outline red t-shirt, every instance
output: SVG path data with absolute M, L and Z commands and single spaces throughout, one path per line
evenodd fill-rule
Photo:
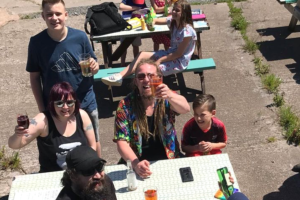
M 194 118 L 191 118 L 185 125 L 182 132 L 181 144 L 184 145 L 190 145 L 192 146 L 197 144 L 202 141 L 214 143 L 224 142 L 224 144 L 227 140 L 227 136 L 225 127 L 222 121 L 215 117 L 213 117 L 212 120 L 211 128 L 207 132 L 203 132 L 199 127 Z M 201 152 L 196 152 L 198 153 L 187 153 L 186 156 L 199 156 L 205 154 Z M 218 154 L 222 153 L 220 149 L 215 149 L 208 153 L 211 154 Z

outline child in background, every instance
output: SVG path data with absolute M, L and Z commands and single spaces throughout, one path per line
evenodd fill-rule
M 162 44 L 164 45 L 164 49 L 167 50 L 170 46 L 170 38 L 165 34 L 161 35 L 156 35 L 152 36 L 152 38 L 154 45 L 154 51 L 158 51 L 159 49 L 159 45 Z M 164 13 L 165 0 L 150 0 L 151 2 L 151 4 L 154 9 L 156 13 Z M 172 1 L 170 0 L 168 0 L 168 6 L 172 6 Z
M 137 64 L 143 59 L 151 59 L 155 60 L 161 71 L 164 76 L 179 73 L 187 68 L 188 65 L 195 48 L 195 41 L 197 40 L 197 36 L 195 31 L 193 25 L 191 10 L 191 6 L 184 0 L 179 0 L 174 4 L 172 12 L 172 17 L 162 18 L 155 18 L 153 21 L 153 25 L 156 24 L 162 25 L 167 24 L 170 29 L 171 35 L 171 47 L 167 51 L 163 50 L 158 51 L 154 52 L 141 52 L 124 70 L 119 73 L 114 74 L 108 77 L 102 78 L 102 82 L 108 85 L 117 86 L 121 86 L 122 84 L 123 77 L 130 75 L 134 72 Z
M 143 4 L 136 4 L 132 1 L 134 0 L 122 0 L 122 1 L 120 4 L 119 9 L 124 12 L 122 12 L 122 16 L 124 17 L 132 14 L 133 11 L 141 9 L 146 7 L 145 1 Z M 136 37 L 134 41 L 132 42 L 133 52 L 134 57 L 136 57 L 138 55 L 139 51 L 139 46 L 141 46 L 141 37 Z M 124 67 L 125 65 L 126 60 L 127 50 L 126 50 L 121 57 L 121 67 Z M 121 43 L 124 39 L 125 38 L 121 38 Z
M 197 96 L 193 102 L 194 117 L 189 120 L 185 125 L 183 129 L 181 143 L 182 151 L 186 153 L 186 156 L 196 156 L 212 154 L 220 154 L 222 148 L 226 147 L 227 140 L 227 136 L 226 131 L 224 124 L 220 120 L 215 117 L 216 111 L 216 103 L 215 98 L 211 95 L 207 94 Z

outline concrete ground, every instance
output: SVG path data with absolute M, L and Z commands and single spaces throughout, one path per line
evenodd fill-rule
M 253 55 L 244 52 L 242 48 L 244 43 L 239 32 L 233 30 L 230 26 L 229 10 L 226 3 L 192 6 L 204 10 L 211 28 L 201 34 L 203 58 L 213 57 L 217 66 L 216 70 L 205 71 L 205 76 L 207 93 L 213 94 L 217 100 L 217 117 L 225 123 L 228 135 L 228 144 L 223 152 L 228 153 L 232 164 L 241 190 L 252 200 L 281 200 L 300 199 L 300 175 L 291 172 L 291 168 L 300 161 L 300 151 L 299 147 L 288 145 L 282 136 L 282 131 L 278 123 L 278 118 L 275 108 L 269 106 L 273 101 L 273 96 L 268 94 L 263 88 L 258 77 L 254 75 Z M 19 110 L 26 110 L 30 116 L 34 116 L 38 111 L 31 91 L 28 74 L 25 70 L 27 55 L 27 48 L 30 37 L 36 34 L 45 28 L 42 18 L 19 20 L 15 18 L 17 14 L 27 14 L 39 12 L 39 0 L 16 0 L 12 3 L 7 0 L 1 0 L 0 5 L 0 15 L 4 25 L 0 29 L 0 68 L 0 118 L 1 122 L 0 139 L 0 146 L 7 145 L 7 139 L 13 132 L 16 115 Z M 248 35 L 259 43 L 261 48 L 256 54 L 263 57 L 266 63 L 271 65 L 271 71 L 282 79 L 280 90 L 284 92 L 287 103 L 293 106 L 293 110 L 298 114 L 300 107 L 296 102 L 299 95 L 299 60 L 297 56 L 300 47 L 299 42 L 299 25 L 294 33 L 288 33 L 287 28 L 291 16 L 285 8 L 274 0 L 249 0 L 245 2 L 234 4 L 243 8 L 244 15 L 251 24 L 248 30 Z M 109 103 L 107 87 L 98 81 L 95 85 L 99 112 L 100 132 L 103 156 L 111 164 L 115 164 L 119 158 L 115 145 L 112 141 L 113 131 L 114 112 L 117 105 L 117 101 L 130 91 L 124 87 L 113 89 L 116 97 L 113 104 Z M 24 169 L 27 173 L 37 172 L 38 168 L 38 154 L 35 142 L 34 142 L 19 151 Z M 5 200 L 9 191 L 12 177 L 23 173 L 0 170 L 0 194 Z M 186 96 L 190 103 L 200 90 L 198 76 L 191 73 L 184 73 L 186 84 L 192 93 Z M 67 7 L 75 7 L 72 11 L 79 7 L 101 3 L 101 1 L 65 0 Z M 83 30 L 84 15 L 72 16 L 68 19 L 68 25 Z M 175 125 L 179 135 L 185 122 L 192 117 L 192 112 L 178 117 Z M 143 40 L 142 50 L 152 50 L 152 39 Z M 102 65 L 102 51 L 100 45 L 96 44 L 96 53 Z M 276 143 L 267 143 L 266 139 L 272 136 L 276 137 Z M 128 49 L 128 61 L 132 60 L 132 50 Z M 6 12 L 7 20 L 3 20 L 3 12 Z M 170 86 L 177 89 L 173 82 Z M 11 149 L 7 149 L 7 154 L 11 153 Z

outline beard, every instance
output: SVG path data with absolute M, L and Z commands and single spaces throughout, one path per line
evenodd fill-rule
M 147 100 L 152 100 L 155 98 L 151 95 L 153 94 L 147 95 L 143 94 L 142 96 L 141 94 L 141 98 Z
M 107 199 L 109 193 L 106 182 L 105 182 L 104 178 L 100 179 L 94 179 L 90 182 L 86 188 L 84 188 L 81 194 L 83 200 L 98 200 Z M 101 185 L 96 185 L 99 184 Z

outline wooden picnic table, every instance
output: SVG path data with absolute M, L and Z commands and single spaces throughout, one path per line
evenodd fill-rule
M 294 31 L 297 24 L 298 20 L 300 20 L 300 0 L 278 0 L 279 3 L 284 4 L 284 6 L 292 15 L 289 25 L 289 30 L 293 32 Z
M 141 27 L 135 29 L 129 30 L 131 31 L 126 30 L 99 36 L 91 36 L 90 39 L 93 42 L 97 42 L 101 43 L 102 47 L 104 64 L 105 68 L 112 66 L 112 62 L 118 60 L 121 56 L 128 48 L 132 43 L 136 37 L 146 38 L 150 38 L 154 35 L 163 34 L 170 34 L 169 28 L 165 25 L 155 25 L 155 31 L 142 30 Z M 197 38 L 198 54 L 199 58 L 202 58 L 201 41 L 200 37 L 200 33 L 204 30 L 208 30 L 210 29 L 209 25 L 207 21 L 194 21 L 194 28 L 197 34 Z M 122 38 L 125 38 L 118 48 L 112 53 L 112 44 L 114 44 Z M 157 16 L 162 16 L 161 14 L 157 14 Z M 124 67 L 126 66 L 121 66 Z

